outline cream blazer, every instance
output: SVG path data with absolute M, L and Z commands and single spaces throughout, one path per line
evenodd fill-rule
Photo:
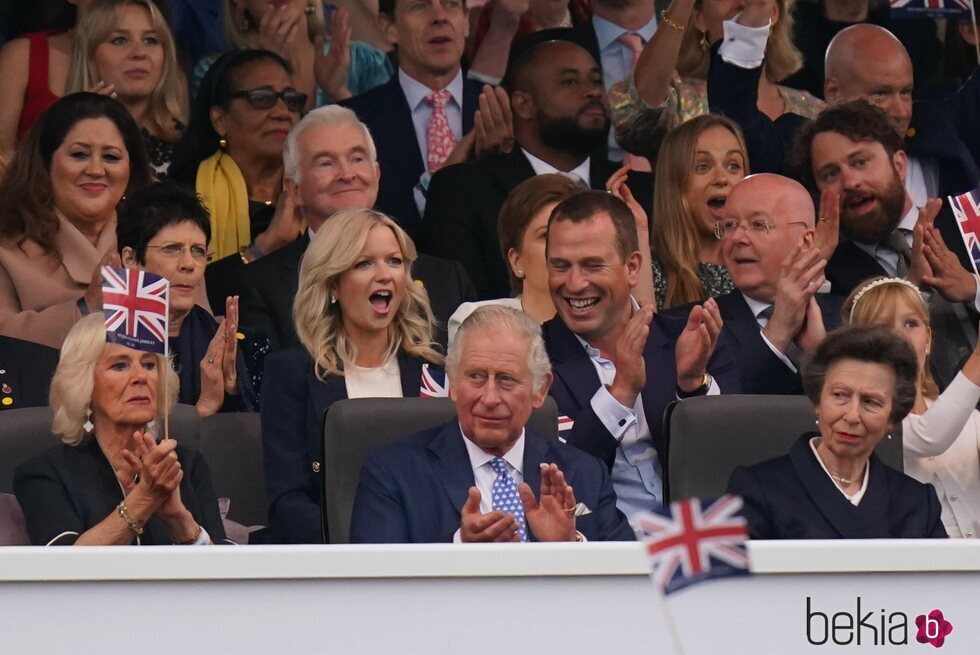
M 65 218 L 61 217 L 59 230 L 55 239 L 55 246 L 62 256 L 61 263 L 55 255 L 43 252 L 37 243 L 29 240 L 18 246 L 18 238 L 0 239 L 0 334 L 34 342 L 60 349 L 68 332 L 81 315 L 77 303 L 90 283 L 97 265 L 116 243 L 116 219 L 112 218 L 104 227 L 95 246 Z

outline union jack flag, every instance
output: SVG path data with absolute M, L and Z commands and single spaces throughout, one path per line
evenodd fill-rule
M 975 273 L 980 273 L 980 186 L 972 191 L 956 196 L 949 196 L 948 198 L 966 247 L 973 261 Z
M 689 585 L 708 579 L 748 574 L 749 560 L 746 548 L 747 528 L 745 519 L 737 514 L 744 504 L 740 496 L 726 495 L 703 502 L 699 499 L 687 499 L 671 503 L 669 507 L 662 507 L 655 512 L 639 512 L 630 520 L 638 536 L 645 544 L 651 563 L 651 574 L 656 585 L 667 595 Z
M 103 308 L 108 342 L 121 344 L 138 350 L 166 355 L 168 348 L 168 300 L 169 282 L 164 278 L 151 273 L 134 269 L 120 269 L 104 266 L 102 270 L 103 286 Z
M 923 17 L 939 18 L 959 16 L 970 12 L 970 0 L 889 0 L 891 16 L 895 19 Z
M 427 398 L 431 398 L 448 397 L 448 381 L 443 370 L 433 367 L 426 363 L 422 365 L 422 370 L 420 390 L 420 397 Z

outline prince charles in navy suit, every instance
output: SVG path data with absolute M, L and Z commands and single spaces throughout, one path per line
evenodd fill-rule
M 486 306 L 475 311 L 461 326 L 447 357 L 451 396 L 457 407 L 457 420 L 371 453 L 364 462 L 354 503 L 351 528 L 351 543 L 380 543 L 633 540 L 632 532 L 623 514 L 616 507 L 616 497 L 606 466 L 592 455 L 524 429 L 533 409 L 543 405 L 551 380 L 550 367 L 539 327 L 523 313 L 501 306 Z

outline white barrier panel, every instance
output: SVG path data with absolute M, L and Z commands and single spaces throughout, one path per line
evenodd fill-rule
M 917 642 L 916 617 L 923 615 L 926 633 L 938 634 L 944 620 L 954 627 L 938 653 L 975 653 L 980 647 L 980 544 L 964 541 L 879 541 L 854 542 L 762 542 L 749 544 L 757 575 L 705 583 L 674 593 L 664 604 L 648 579 L 646 558 L 639 544 L 573 544 L 384 546 L 87 548 L 0 548 L 0 653 L 385 653 L 466 654 L 559 653 L 610 654 L 675 652 L 663 605 L 669 609 L 684 655 L 706 653 L 935 652 L 934 646 Z

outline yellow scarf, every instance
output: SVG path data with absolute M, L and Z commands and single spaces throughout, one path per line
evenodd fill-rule
M 251 243 L 249 207 L 247 187 L 241 170 L 231 156 L 227 156 L 220 150 L 199 165 L 196 178 L 196 188 L 211 216 L 211 237 L 210 246 L 216 260 L 238 253 L 242 247 L 247 246 Z

